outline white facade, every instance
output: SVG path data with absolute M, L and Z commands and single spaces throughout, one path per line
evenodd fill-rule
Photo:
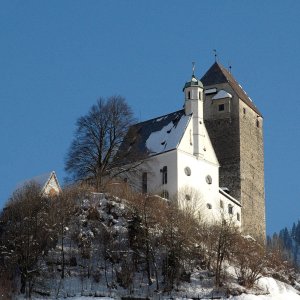
M 200 213 L 200 215 L 205 221 L 214 222 L 219 220 L 224 217 L 225 219 L 230 218 L 240 227 L 241 217 L 241 206 L 238 201 L 219 188 L 219 165 L 202 159 L 197 158 L 193 155 L 180 149 L 190 146 L 183 143 L 178 148 L 171 151 L 159 154 L 152 157 L 147 160 L 142 168 L 142 173 L 147 172 L 147 193 L 160 195 L 174 201 L 178 201 L 181 206 L 190 206 L 194 208 L 196 214 Z M 167 166 L 167 182 L 163 181 L 163 168 Z M 142 188 L 142 181 L 140 187 Z
M 160 195 L 171 200 L 178 201 L 179 206 L 184 207 L 192 207 L 196 214 L 200 214 L 203 219 L 208 222 L 213 222 L 223 219 L 232 219 L 239 227 L 241 223 L 241 204 L 225 192 L 219 186 L 219 164 L 204 123 L 203 114 L 203 100 L 204 96 L 202 83 L 193 75 L 191 81 L 187 82 L 183 90 L 185 96 L 184 111 L 180 111 L 161 117 L 137 124 L 138 129 L 142 128 L 140 140 L 144 141 L 145 148 L 150 157 L 141 166 L 142 177 L 139 189 L 143 192 Z

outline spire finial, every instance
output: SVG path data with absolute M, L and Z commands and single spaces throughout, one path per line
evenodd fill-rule
M 217 61 L 217 50 L 215 49 L 213 49 L 215 60 L 216 63 Z
M 192 76 L 196 75 L 195 74 L 195 62 L 192 62 Z

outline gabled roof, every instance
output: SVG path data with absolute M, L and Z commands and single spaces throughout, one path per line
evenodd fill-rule
M 202 82 L 204 86 L 209 86 L 217 84 L 226 83 L 228 83 L 242 101 L 248 105 L 251 108 L 260 116 L 263 116 L 260 112 L 238 82 L 235 79 L 229 71 L 219 63 L 215 62 L 205 74 L 201 79 L 201 83 Z
M 60 186 L 58 180 L 54 171 L 40 175 L 36 176 L 30 179 L 28 179 L 19 184 L 18 185 L 16 189 L 20 189 L 24 187 L 26 185 L 32 183 L 36 184 L 40 189 L 42 194 L 43 192 L 44 194 L 45 189 L 52 178 L 54 178 L 55 182 L 60 190 Z
M 132 154 L 132 158 L 126 158 L 129 160 L 135 160 L 135 156 L 139 156 L 139 154 L 150 156 L 176 149 L 179 144 L 191 117 L 185 115 L 184 110 L 180 110 L 169 114 L 145 121 L 131 126 L 119 150 L 124 153 Z

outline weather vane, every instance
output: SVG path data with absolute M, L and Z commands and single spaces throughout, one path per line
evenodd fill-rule
M 230 61 L 228 61 L 228 66 L 230 74 L 232 71 L 232 66 Z
M 192 62 L 192 74 L 194 77 L 195 73 L 195 62 Z
M 215 59 L 215 63 L 217 60 L 217 50 L 215 49 L 213 49 Z

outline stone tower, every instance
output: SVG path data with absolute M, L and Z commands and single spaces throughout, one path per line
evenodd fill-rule
M 246 93 L 234 78 L 231 73 L 216 61 L 201 79 L 205 89 L 204 112 L 204 117 L 206 126 L 220 164 L 220 186 L 224 188 L 228 188 L 231 195 L 241 202 L 242 208 L 242 229 L 245 234 L 249 234 L 265 243 L 266 235 L 265 220 L 264 166 L 263 137 L 263 119 L 260 112 Z

